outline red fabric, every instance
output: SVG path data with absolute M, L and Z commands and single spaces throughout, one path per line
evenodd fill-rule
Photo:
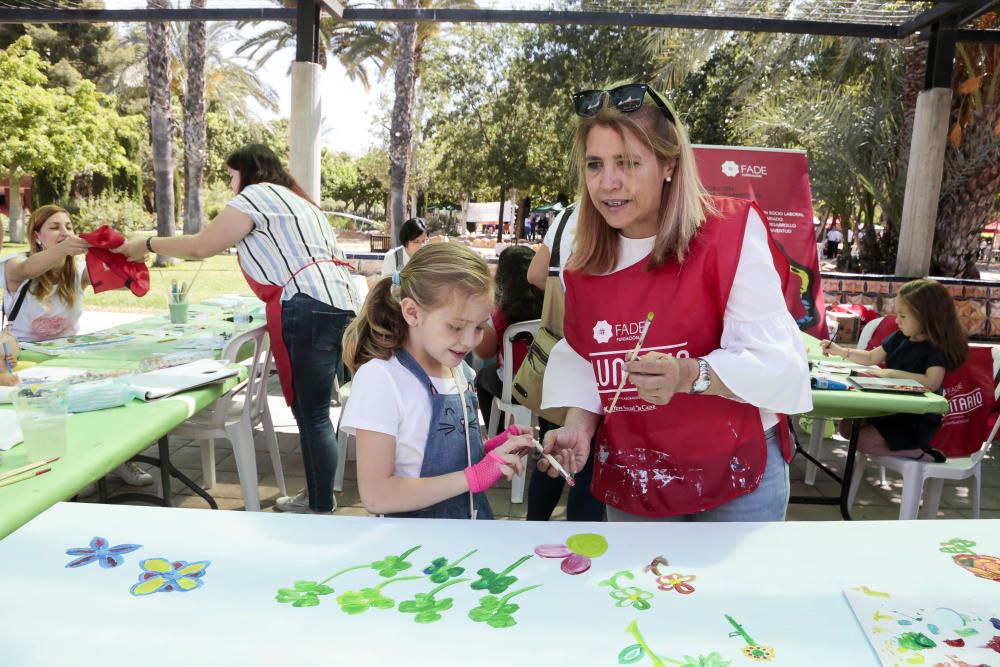
M 895 316 L 890 315 L 885 317 L 880 321 L 866 347 L 867 350 L 872 350 L 880 346 L 883 341 L 891 334 L 898 330 L 898 325 Z
M 658 407 L 640 400 L 634 385 L 627 381 L 613 413 L 606 416 L 596 436 L 592 492 L 597 499 L 628 513 L 651 517 L 687 514 L 715 507 L 756 489 L 765 471 L 767 448 L 757 407 L 716 396 L 675 395 L 669 404 Z M 719 348 L 723 329 L 723 319 L 741 251 L 747 215 L 753 203 L 745 200 L 715 198 L 719 215 L 708 219 L 692 243 L 682 268 L 674 259 L 655 271 L 647 271 L 644 261 L 610 275 L 598 276 L 566 271 L 565 336 L 570 345 L 593 365 L 603 407 L 607 413 L 621 377 L 625 359 L 631 355 L 649 310 L 656 314 L 641 349 L 694 358 Z
M 141 297 L 148 293 L 150 285 L 148 268 L 145 263 L 128 260 L 125 256 L 111 251 L 124 243 L 125 239 L 121 234 L 106 224 L 93 231 L 79 235 L 91 245 L 86 254 L 86 264 L 90 282 L 95 293 L 126 287 L 137 297 Z
M 504 363 L 503 354 L 503 337 L 506 330 L 510 325 L 506 316 L 501 309 L 497 308 L 492 314 L 491 317 L 497 337 L 498 345 L 496 356 L 498 367 L 502 368 Z M 512 342 L 512 352 L 514 359 L 513 374 L 515 375 L 526 357 L 530 343 L 530 339 L 520 337 Z
M 943 417 L 940 429 L 931 441 L 931 446 L 941 451 L 950 458 L 966 457 L 979 450 L 991 427 L 990 416 L 995 403 L 992 352 L 990 347 L 970 347 L 970 357 L 963 366 L 946 374 L 943 385 L 943 393 L 949 404 L 949 411 Z

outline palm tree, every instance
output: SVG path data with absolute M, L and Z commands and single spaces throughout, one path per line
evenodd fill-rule
M 206 35 L 205 22 L 191 22 L 188 27 L 187 93 L 184 100 L 184 128 L 183 133 L 184 155 L 184 218 L 183 229 L 185 234 L 193 234 L 200 231 L 203 216 L 201 190 L 202 179 L 207 152 L 205 85 Z M 191 8 L 201 8 L 205 6 L 205 0 L 192 0 Z
M 385 24 L 347 23 L 331 17 L 324 17 L 320 22 L 320 64 L 325 67 L 327 50 L 340 61 L 350 79 L 361 82 L 367 89 L 370 84 L 370 67 L 382 78 L 392 67 L 395 71 L 394 102 L 389 145 L 390 167 L 391 232 L 394 240 L 405 216 L 407 182 L 412 154 L 412 118 L 415 94 L 425 47 L 440 30 L 439 24 L 432 22 Z M 245 42 L 236 52 L 258 58 L 258 63 L 263 63 L 277 52 L 294 44 L 294 29 L 290 26 L 282 26 L 261 33 Z M 475 6 L 474 0 L 394 0 L 393 6 L 404 9 L 441 7 L 458 8 Z
M 150 135 L 155 186 L 154 195 L 158 236 L 173 236 L 175 232 L 175 208 L 173 175 L 174 167 L 171 88 L 172 82 L 171 58 L 168 42 L 168 25 L 164 22 L 151 22 L 146 24 L 147 40 L 147 85 L 149 105 Z M 148 0 L 148 9 L 162 9 L 170 7 L 169 0 Z M 164 266 L 168 263 L 163 256 L 157 256 L 156 266 Z

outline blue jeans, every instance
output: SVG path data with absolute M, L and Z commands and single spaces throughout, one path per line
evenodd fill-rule
M 657 522 L 739 522 L 762 521 L 784 521 L 790 493 L 788 466 L 781 454 L 777 425 L 766 432 L 767 450 L 767 462 L 763 478 L 755 490 L 712 509 L 693 514 L 664 517 L 646 517 L 632 514 L 607 506 L 608 521 Z
M 342 336 L 354 314 L 316 300 L 306 294 L 297 294 L 282 304 L 282 319 L 283 337 L 291 363 L 294 398 L 291 408 L 298 427 L 310 508 L 315 511 L 325 512 L 333 509 L 333 481 L 337 463 L 336 436 L 330 417 L 330 406 L 334 379 L 342 361 Z

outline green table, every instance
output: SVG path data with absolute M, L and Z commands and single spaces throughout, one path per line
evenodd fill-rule
M 839 505 L 843 518 L 850 520 L 850 509 L 848 505 L 849 488 L 857 449 L 858 427 L 852 428 L 843 478 L 815 458 L 821 449 L 826 419 L 860 419 L 895 414 L 945 414 L 948 410 L 948 402 L 942 395 L 931 393 L 916 395 L 867 391 L 845 391 L 812 389 L 813 410 L 804 416 L 813 418 L 810 440 L 809 451 L 798 449 L 809 461 L 841 484 L 840 495 L 834 498 L 803 496 L 791 496 L 790 502 L 805 504 L 830 504 Z M 819 340 L 807 334 L 802 333 L 810 361 L 824 359 Z M 807 470 L 807 483 L 811 474 Z
M 168 398 L 147 402 L 136 400 L 122 407 L 73 415 L 69 417 L 66 454 L 51 465 L 51 472 L 0 489 L 0 539 L 59 501 L 69 499 L 87 484 L 99 480 L 116 467 L 146 449 L 151 443 L 159 441 L 161 474 L 165 500 L 169 503 L 170 473 L 175 470 L 170 462 L 165 437 L 181 423 L 211 404 L 245 377 L 245 371 L 223 383 L 188 391 Z M 186 333 L 174 328 L 164 317 L 153 317 L 116 328 L 110 331 L 140 332 L 136 344 L 61 357 L 52 357 L 26 351 L 20 356 L 24 360 L 36 360 L 45 365 L 81 367 L 96 370 L 138 370 L 139 363 L 150 348 L 163 353 L 177 350 L 184 340 L 206 333 L 234 333 L 233 324 L 223 321 L 226 311 L 213 307 L 191 305 L 200 316 Z M 23 443 L 3 453 L 0 474 L 24 465 Z M 8 404 L 0 409 L 13 409 Z M 177 339 L 153 342 L 166 338 Z

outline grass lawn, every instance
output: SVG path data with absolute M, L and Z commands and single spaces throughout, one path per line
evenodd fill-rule
M 150 267 L 151 288 L 145 297 L 138 298 L 125 289 L 94 294 L 91 289 L 85 290 L 84 304 L 88 310 L 140 311 L 167 311 L 167 294 L 173 281 L 190 283 L 198 269 L 202 267 L 189 295 L 189 301 L 194 302 L 222 294 L 233 293 L 252 294 L 240 270 L 235 253 L 231 255 L 219 255 L 203 261 L 180 261 L 174 265 L 160 269 Z M 27 244 L 4 243 L 1 256 L 27 252 Z

